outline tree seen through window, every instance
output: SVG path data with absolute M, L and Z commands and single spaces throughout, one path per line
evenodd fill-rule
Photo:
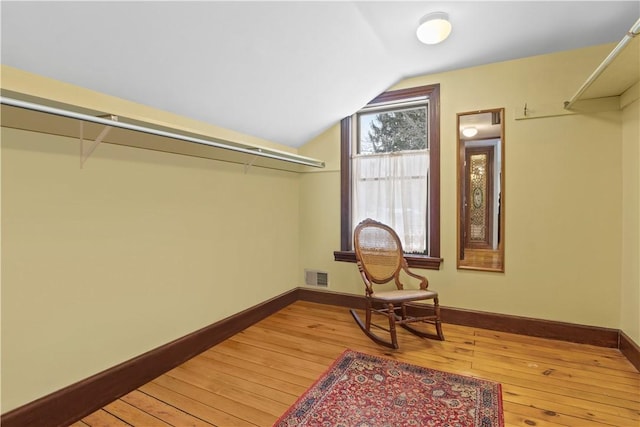
M 360 124 L 360 139 L 359 154 L 383 153 L 427 149 L 427 107 L 422 107 L 373 113 L 363 113 L 359 114 Z

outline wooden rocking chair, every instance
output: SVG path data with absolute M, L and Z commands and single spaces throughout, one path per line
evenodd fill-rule
M 405 258 L 399 238 L 393 229 L 386 225 L 371 219 L 366 219 L 356 226 L 354 233 L 354 242 L 357 264 L 366 288 L 366 316 L 364 324 L 354 309 L 349 310 L 356 322 L 365 334 L 376 343 L 392 348 L 398 349 L 396 329 L 396 324 L 416 335 L 422 337 L 444 340 L 441 323 L 438 293 L 428 289 L 428 278 L 410 272 Z M 412 316 L 408 314 L 407 307 L 415 306 L 425 308 L 423 304 L 411 304 L 423 300 L 433 300 L 433 315 L 419 316 Z M 400 279 L 401 271 L 414 278 L 420 280 L 419 289 L 405 289 Z M 409 325 L 409 323 L 420 322 L 435 324 L 436 334 L 425 333 Z M 372 314 L 381 314 L 388 318 L 388 329 L 372 323 Z M 388 283 L 393 280 L 398 289 L 378 292 L 374 292 L 373 285 Z M 390 333 L 390 341 L 382 338 L 372 332 L 372 326 L 382 329 Z

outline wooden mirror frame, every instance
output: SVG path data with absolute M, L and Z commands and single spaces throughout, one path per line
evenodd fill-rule
M 457 150 L 458 154 L 457 167 L 457 268 L 462 269 L 499 272 L 504 272 L 505 204 L 505 141 L 504 108 L 498 108 L 459 113 L 457 115 Z M 483 183 L 484 187 L 492 187 L 495 191 L 484 191 L 476 186 L 478 204 L 486 213 L 480 216 L 491 216 L 490 222 L 485 219 L 485 226 L 481 227 L 483 231 L 479 233 L 483 240 L 479 239 L 474 242 L 469 242 L 470 237 L 469 204 L 470 196 L 467 190 L 468 186 L 467 159 L 472 150 L 478 155 L 485 154 L 487 175 Z M 466 127 L 474 127 L 478 130 L 477 135 L 470 137 L 462 136 L 462 130 Z M 477 147 L 467 150 L 467 144 L 470 142 Z M 479 147 L 485 147 L 483 152 Z

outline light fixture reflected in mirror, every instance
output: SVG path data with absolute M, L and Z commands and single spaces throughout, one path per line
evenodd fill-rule
M 467 269 L 504 272 L 504 163 L 504 109 L 494 109 L 457 114 L 458 136 L 458 189 L 457 193 L 458 205 L 458 254 L 457 265 L 459 269 Z
M 445 40 L 450 35 L 452 27 L 447 13 L 443 12 L 435 12 L 426 15 L 421 20 L 416 32 L 417 37 L 423 44 L 437 44 Z
M 466 127 L 462 129 L 462 134 L 466 137 L 473 137 L 477 135 L 478 131 L 478 129 L 474 127 Z

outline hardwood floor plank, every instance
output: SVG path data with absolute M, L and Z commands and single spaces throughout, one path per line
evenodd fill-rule
M 513 355 L 505 355 L 501 353 L 493 353 L 479 350 L 475 350 L 474 354 L 476 358 L 514 364 L 523 368 L 541 369 L 544 371 L 557 371 L 561 369 L 566 370 L 568 375 L 572 377 L 584 377 L 588 380 L 599 379 L 603 381 L 619 384 L 625 384 L 636 388 L 640 386 L 640 380 L 637 375 L 630 372 L 601 367 L 588 366 L 580 363 L 557 360 L 550 361 L 545 359 L 541 362 L 540 358 L 536 359 L 523 355 L 517 357 Z
M 504 422 L 505 420 L 505 427 L 512 426 L 525 427 L 529 427 L 533 426 L 538 427 L 558 427 L 562 426 L 566 427 L 566 424 L 560 424 L 556 422 L 547 421 L 537 417 L 525 415 L 511 411 L 505 411 Z
M 82 419 L 84 423 L 91 427 L 122 427 L 134 425 L 127 423 L 103 409 L 101 409 L 89 415 Z
M 319 375 L 326 370 L 328 364 L 324 364 L 311 361 L 300 360 L 294 355 L 290 355 L 265 351 L 261 351 L 258 347 L 234 341 L 231 339 L 217 346 L 219 350 L 227 350 L 232 351 L 240 357 L 262 364 L 267 367 L 282 370 L 293 370 L 298 374 L 314 380 Z
M 591 354 L 579 351 L 554 349 L 555 348 L 545 348 L 533 343 L 528 344 L 512 342 L 505 339 L 480 335 L 475 335 L 475 346 L 480 349 L 490 349 L 494 351 L 501 351 L 505 354 L 518 355 L 527 355 L 539 357 L 544 359 L 567 362 L 571 361 L 594 367 L 607 367 L 612 369 L 632 372 L 634 368 L 618 350 L 614 349 L 605 349 L 595 354 Z
M 180 394 L 173 390 L 164 387 L 156 383 L 152 382 L 141 386 L 140 390 L 153 397 L 177 408 L 182 408 L 182 410 L 216 426 L 225 426 L 248 427 L 255 425 L 204 404 L 187 396 Z
M 252 425 L 261 426 L 267 425 L 274 417 L 271 415 L 258 410 L 244 403 L 235 401 L 224 396 L 196 386 L 166 374 L 153 381 L 155 383 L 189 397 L 199 402 L 240 419 L 244 423 L 248 423 Z
M 341 323 L 321 322 L 316 319 L 310 319 L 303 317 L 296 317 L 290 316 L 286 317 L 275 315 L 267 321 L 263 322 L 258 326 L 282 332 L 285 331 L 295 331 L 296 335 L 301 338 L 315 339 L 328 344 L 338 344 L 343 345 L 347 342 L 360 342 L 364 343 L 368 340 L 365 336 L 359 337 L 354 337 L 352 333 L 351 326 L 345 323 Z
M 527 404 L 535 400 L 537 404 L 544 405 L 546 409 L 588 419 L 595 420 L 599 418 L 606 422 L 615 420 L 621 426 L 632 424 L 634 420 L 640 418 L 640 412 L 629 409 L 597 402 L 575 398 L 575 396 L 564 396 L 556 394 L 551 394 L 547 392 L 507 384 L 503 386 L 503 399 L 512 403 Z M 564 409 L 558 409 L 562 405 Z
M 285 409 L 294 402 L 296 394 L 289 391 L 282 391 L 274 387 L 272 382 L 267 378 L 266 381 L 261 381 L 261 377 L 254 375 L 244 375 L 242 371 L 236 370 L 226 370 L 224 366 L 212 363 L 208 360 L 204 358 L 198 358 L 190 361 L 182 365 L 183 368 L 203 377 L 212 378 L 217 382 L 223 383 L 226 387 L 243 390 L 248 390 L 255 394 L 262 396 L 269 396 L 270 399 L 282 403 L 286 405 Z
M 325 363 L 327 358 L 331 359 L 342 352 L 344 347 L 338 344 L 328 343 L 320 347 L 310 340 L 300 341 L 300 335 L 292 335 L 276 328 L 272 328 L 261 326 L 256 326 L 237 334 L 233 338 L 234 340 L 242 343 L 256 345 L 269 350 L 285 353 L 293 351 L 305 353 L 316 357 L 320 363 Z
M 84 423 L 91 427 L 121 427 L 132 426 L 129 424 L 120 419 L 108 412 L 103 409 L 101 409 L 82 419 Z
M 586 405 L 579 405 L 574 399 L 569 396 L 547 395 L 545 399 L 537 398 L 534 404 L 530 404 L 531 400 L 530 396 L 520 394 L 519 399 L 512 395 L 510 396 L 505 396 L 505 401 L 512 403 L 527 404 L 532 407 L 547 412 L 558 413 L 570 416 L 579 419 L 617 426 L 622 426 L 634 423 L 633 419 L 612 414 L 610 410 L 604 410 L 603 406 L 594 404 L 590 407 L 585 407 Z
M 505 413 L 510 413 L 515 414 L 534 420 L 539 419 L 554 426 L 581 427 L 602 427 L 606 426 L 625 427 L 632 427 L 631 425 L 627 426 L 617 426 L 610 424 L 605 424 L 574 417 L 570 415 L 559 413 L 529 405 L 516 404 L 509 402 L 504 402 L 504 407 Z
M 137 390 L 122 397 L 121 400 L 173 426 L 196 427 L 211 427 L 211 424 L 189 414 L 163 402 L 141 391 Z
M 539 373 L 532 374 L 522 372 L 516 369 L 506 369 L 503 367 L 497 367 L 483 361 L 477 361 L 473 363 L 473 368 L 480 371 L 489 372 L 500 374 L 504 373 L 511 377 L 516 377 L 528 382 L 530 384 L 535 384 L 542 390 L 550 388 L 548 387 L 565 388 L 567 394 L 580 391 L 589 392 L 596 386 L 602 394 L 619 399 L 635 402 L 640 402 L 640 397 L 637 393 L 619 389 L 604 386 L 596 382 L 590 384 L 574 381 L 566 381 L 566 379 L 556 378 Z
M 124 401 L 119 399 L 105 406 L 106 411 L 130 424 L 135 426 L 142 425 L 150 427 L 165 427 L 171 425 L 142 410 L 135 407 Z
M 486 372 L 475 369 L 474 372 L 479 377 L 485 379 L 490 379 L 504 384 L 515 385 L 526 389 L 530 389 L 556 396 L 565 396 L 570 395 L 577 399 L 581 399 L 587 401 L 598 402 L 613 406 L 618 406 L 628 408 L 632 411 L 640 411 L 640 405 L 636 402 L 626 399 L 621 399 L 607 395 L 601 392 L 595 383 L 590 391 L 570 389 L 561 385 L 541 384 L 526 378 L 510 376 L 504 373 L 490 372 Z
M 146 385 L 154 385 L 165 388 L 171 391 L 176 395 L 180 395 L 202 406 L 211 409 L 210 415 L 214 424 L 221 426 L 231 426 L 240 427 L 255 426 L 256 424 L 248 420 L 243 415 L 245 409 L 249 409 L 221 397 L 213 393 L 167 375 L 162 375 Z M 249 418 L 254 417 L 250 413 Z
M 297 387 L 297 389 L 306 388 L 310 380 L 293 372 L 282 371 L 278 371 L 271 369 L 265 369 L 262 364 L 256 363 L 238 358 L 227 354 L 215 347 L 200 355 L 217 363 L 224 363 L 229 366 L 233 366 L 229 369 L 246 371 L 248 374 L 259 373 L 268 376 L 271 378 L 276 378 L 277 382 L 282 383 L 282 389 L 288 389 Z
M 254 385 L 247 382 L 247 389 L 242 389 L 236 388 L 231 384 L 227 383 L 224 378 L 212 377 L 182 366 L 169 372 L 167 375 L 181 380 L 211 392 L 218 396 L 247 407 L 251 407 L 251 414 L 255 413 L 256 417 L 261 417 L 266 414 L 277 415 L 288 409 L 288 405 L 282 403 L 256 393 Z M 254 422 L 251 418 L 249 421 Z
M 640 387 L 640 381 L 632 379 L 623 379 L 618 377 L 612 378 L 605 373 L 593 372 L 586 372 L 560 363 L 556 364 L 545 361 L 542 362 L 531 359 L 526 359 L 497 355 L 488 355 L 481 352 L 476 352 L 474 356 L 476 360 L 473 365 L 478 365 L 479 362 L 489 364 L 497 368 L 507 369 L 533 375 L 540 375 L 546 378 L 561 380 L 570 380 L 573 382 L 585 384 L 591 386 L 595 380 L 599 382 L 602 388 L 616 390 L 628 393 L 635 393 Z
M 640 423 L 640 374 L 618 350 L 492 331 L 460 325 L 443 325 L 446 341 L 420 339 L 402 329 L 397 332 L 401 349 L 393 350 L 375 344 L 361 332 L 346 308 L 299 301 L 288 306 L 141 387 L 135 392 L 84 419 L 86 426 L 119 425 L 147 426 L 136 409 L 155 421 L 178 425 L 180 419 L 164 414 L 187 415 L 205 425 L 230 426 L 271 426 L 286 409 L 318 379 L 344 350 L 349 349 L 443 371 L 502 383 L 505 426 L 567 427 L 638 427 Z
M 482 337 L 491 338 L 503 341 L 507 340 L 510 342 L 519 343 L 557 350 L 558 349 L 569 351 L 586 353 L 591 355 L 595 354 L 610 355 L 611 348 L 595 346 L 596 345 L 583 344 L 538 337 L 527 336 L 506 332 L 485 330 L 479 329 L 473 334 L 477 337 Z
M 293 395 L 298 395 L 306 391 L 307 387 L 296 383 L 283 380 L 282 377 L 266 374 L 260 365 L 253 364 L 248 362 L 242 362 L 242 366 L 227 363 L 219 357 L 213 357 L 216 353 L 209 353 L 201 359 L 208 364 L 209 368 L 224 373 L 231 372 L 236 376 L 242 379 L 255 382 L 268 387 L 272 390 L 285 390 L 288 396 Z M 308 380 L 303 383 L 306 384 Z M 212 364 L 210 361 L 214 361 Z

